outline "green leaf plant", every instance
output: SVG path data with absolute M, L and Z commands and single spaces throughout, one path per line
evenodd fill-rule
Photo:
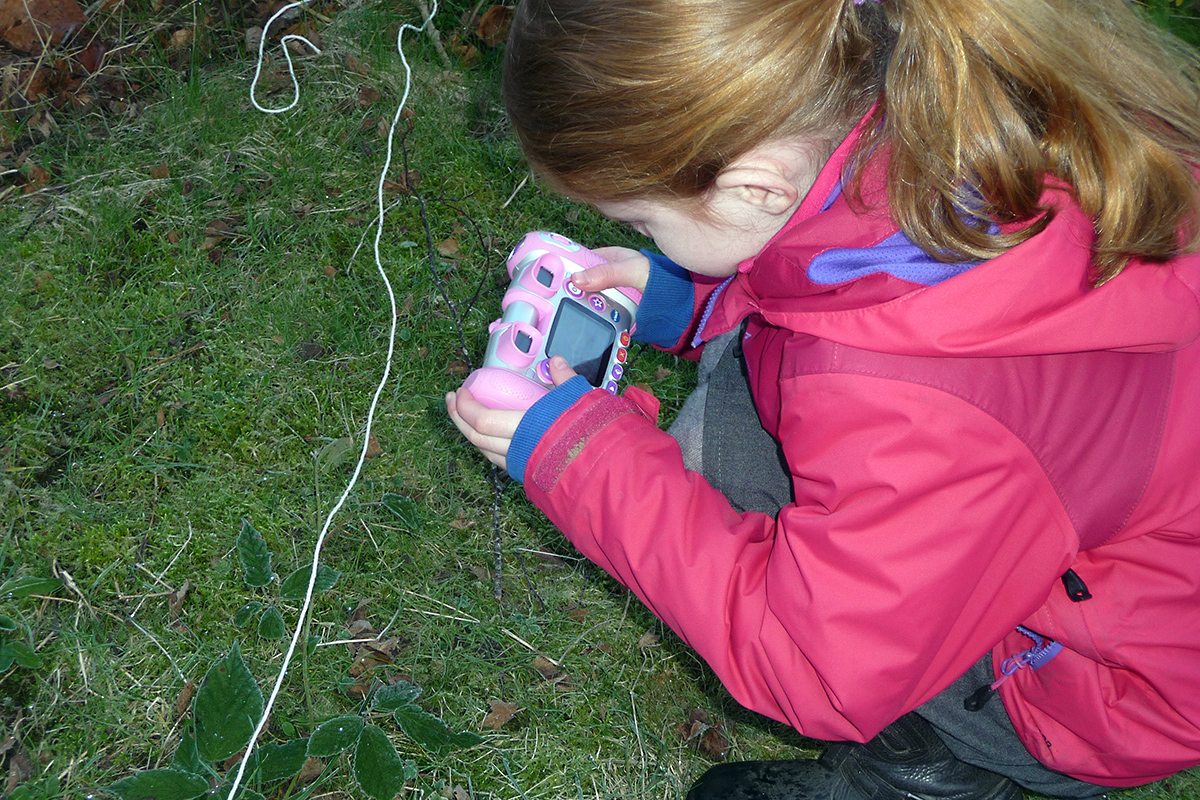
M 452 732 L 441 719 L 415 705 L 422 691 L 413 684 L 402 682 L 374 690 L 360 713 L 338 715 L 322 723 L 309 736 L 278 743 L 264 743 L 253 751 L 236 798 L 254 800 L 265 797 L 259 790 L 270 790 L 271 797 L 291 797 L 294 784 L 281 791 L 272 786 L 296 779 L 309 759 L 332 759 L 349 752 L 351 773 L 361 792 L 371 800 L 391 800 L 410 782 L 420 778 L 415 761 L 404 759 L 383 728 L 376 724 L 380 714 L 389 714 L 406 737 L 430 755 L 437 756 L 483 743 L 483 737 L 470 732 Z M 236 642 L 227 654 L 212 664 L 192 701 L 192 725 L 184 733 L 168 768 L 142 771 L 105 787 L 106 792 L 123 800 L 196 800 L 204 796 L 219 800 L 227 798 L 233 783 L 219 771 L 222 765 L 233 771 L 228 759 L 245 750 L 263 709 L 263 693 L 241 657 L 240 646 Z
M 35 670 L 41 666 L 42 660 L 30 643 L 32 639 L 29 628 L 16 616 L 0 612 L 0 676 L 16 667 Z M 31 596 L 51 594 L 62 586 L 62 580 L 55 578 L 41 578 L 29 576 L 11 578 L 0 585 L 0 601 L 22 600 Z
M 264 742 L 253 748 L 234 800 L 263 800 L 262 789 L 274 797 L 307 797 L 316 784 L 292 793 L 308 760 L 338 758 L 347 752 L 354 781 L 369 800 L 392 800 L 409 782 L 419 779 L 416 763 L 403 759 L 383 728 L 376 724 L 380 715 L 390 714 L 402 734 L 433 757 L 481 744 L 485 739 L 471 732 L 452 732 L 441 719 L 416 705 L 422 689 L 410 683 L 401 682 L 374 689 L 359 712 L 334 716 L 317 726 L 307 738 L 297 735 L 283 742 Z M 240 644 L 235 642 L 226 654 L 212 663 L 191 702 L 192 721 L 185 729 L 168 768 L 141 771 L 105 787 L 106 792 L 123 800 L 224 800 L 229 796 L 239 760 L 235 756 L 245 751 L 264 710 L 264 694 L 243 659 Z M 270 548 L 248 520 L 243 520 L 236 542 L 245 585 L 259 592 L 275 582 Z M 250 600 L 234 613 L 233 623 L 242 628 L 256 619 L 260 639 L 285 639 L 287 632 L 283 616 L 272 599 L 263 595 L 264 600 Z M 308 589 L 313 569 L 305 566 L 278 582 L 280 600 L 302 600 Z M 321 564 L 317 567 L 313 593 L 332 590 L 341 573 Z M 0 594 L 11 586 L 10 595 L 55 589 L 59 584 L 23 582 L 0 586 Z M 0 619 L 0 630 L 19 628 L 8 616 Z
M 296 569 L 278 583 L 272 569 L 272 554 L 262 535 L 244 518 L 236 542 L 239 561 L 243 570 L 243 582 L 252 589 L 264 590 L 277 581 L 279 588 L 278 595 L 281 600 L 302 601 L 308 589 L 313 570 L 308 566 Z M 256 632 L 261 639 L 280 640 L 288 635 L 282 613 L 269 597 L 266 602 L 257 599 L 249 601 L 234 613 L 233 624 L 239 628 L 247 626 L 257 618 Z M 317 568 L 313 590 L 314 595 L 333 589 L 341 576 L 341 572 L 321 563 Z

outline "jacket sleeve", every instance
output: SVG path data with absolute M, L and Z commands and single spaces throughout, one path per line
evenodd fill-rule
M 1072 558 L 1075 536 L 1055 494 L 1029 451 L 993 418 L 955 397 L 924 386 L 855 375 L 812 375 L 795 378 L 780 424 L 780 437 L 793 475 L 796 500 L 775 518 L 759 513 L 738 513 L 700 475 L 684 470 L 677 444 L 625 398 L 588 394 L 554 424 L 534 451 L 526 473 L 526 493 L 583 553 L 629 588 L 705 659 L 739 703 L 819 739 L 864 741 L 947 686 L 1041 604 Z

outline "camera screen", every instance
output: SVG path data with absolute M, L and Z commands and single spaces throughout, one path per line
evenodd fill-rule
M 547 356 L 562 355 L 574 369 L 594 386 L 599 386 L 613 347 L 616 333 L 613 327 L 577 303 L 565 300 L 560 306 L 550 331 L 546 346 Z

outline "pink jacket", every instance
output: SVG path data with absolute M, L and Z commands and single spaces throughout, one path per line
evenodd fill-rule
M 534 449 L 525 472 L 526 494 L 583 553 L 622 582 L 707 661 L 739 703 L 818 739 L 864 741 L 944 689 L 990 650 L 996 667 L 1032 643 L 1014 628 L 1020 623 L 1064 647 L 1039 670 L 1020 669 L 1000 686 L 1000 696 L 1024 744 L 1044 764 L 1082 780 L 1121 787 L 1156 780 L 1200 763 L 1200 344 L 1200 256 L 1163 265 L 1135 263 L 1098 290 L 1087 279 L 1090 224 L 1064 191 L 1049 190 L 1044 200 L 1057 210 L 1047 230 L 1003 255 L 929 287 L 879 271 L 835 283 L 813 281 L 809 269 L 821 254 L 875 247 L 898 231 L 885 213 L 855 213 L 842 197 L 820 210 L 837 183 L 849 143 L 839 149 L 790 223 L 716 298 L 701 334 L 706 340 L 750 318 L 745 352 L 763 425 L 783 444 L 797 499 L 777 516 L 736 512 L 700 475 L 684 470 L 677 444 L 656 426 L 653 399 L 634 388 L 621 397 L 589 392 L 556 421 Z M 1093 598 L 1073 603 L 1059 580 L 1069 567 L 1083 579 Z

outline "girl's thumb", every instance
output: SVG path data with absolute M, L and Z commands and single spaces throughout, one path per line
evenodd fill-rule
M 564 357 L 557 355 L 551 358 L 549 364 L 549 369 L 551 378 L 555 386 L 560 385 L 576 375 L 577 374 Z

